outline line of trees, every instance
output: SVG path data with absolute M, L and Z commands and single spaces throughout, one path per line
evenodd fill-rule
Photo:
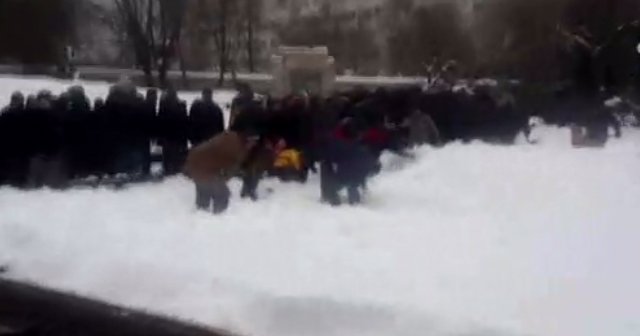
M 246 67 L 251 71 L 256 70 L 255 45 L 255 37 L 259 24 L 261 0 L 114 0 L 115 8 L 112 8 L 109 25 L 124 46 L 133 51 L 136 64 L 144 73 L 148 85 L 167 86 L 167 73 L 173 64 L 178 63 L 186 80 L 186 68 L 195 69 L 208 67 L 215 54 L 220 75 L 219 82 L 224 83 L 226 73 L 230 71 L 235 74 L 238 66 L 236 62 L 241 51 L 246 55 L 247 63 Z
M 37 65 L 58 64 L 64 60 L 64 46 L 73 42 L 75 37 L 76 1 L 72 0 L 1 0 L 0 5 L 0 52 L 0 60 L 20 62 L 29 65 Z
M 147 84 L 151 86 L 156 84 L 154 74 L 156 70 L 158 83 L 163 86 L 167 84 L 167 74 L 173 62 L 177 59 L 181 59 L 180 46 L 186 10 L 186 1 L 164 0 L 114 0 L 114 8 L 112 20 L 112 27 L 116 33 L 124 37 L 120 40 L 133 50 L 136 65 L 144 72 Z
M 466 76 L 498 76 L 545 82 L 567 78 L 577 62 L 570 48 L 578 41 L 585 41 L 592 49 L 600 77 L 612 86 L 623 87 L 634 81 L 640 83 L 640 60 L 635 47 L 640 41 L 640 27 L 636 31 L 631 23 L 640 18 L 640 0 L 485 0 L 478 2 L 469 14 L 454 1 L 442 2 L 429 6 L 419 6 L 415 0 L 388 0 L 378 8 L 352 12 L 335 11 L 335 3 L 327 0 L 315 15 L 301 16 L 300 6 L 292 6 L 289 22 L 270 21 L 261 0 L 1 0 L 0 8 L 0 59 L 12 59 L 28 64 L 54 64 L 63 61 L 65 45 L 74 44 L 88 14 L 79 8 L 88 3 L 102 7 L 100 21 L 110 28 L 120 49 L 131 54 L 131 58 L 144 73 L 149 85 L 166 85 L 168 70 L 179 66 L 186 79 L 186 69 L 201 70 L 216 68 L 220 74 L 219 83 L 223 83 L 228 72 L 234 77 L 238 70 L 264 71 L 268 54 L 264 42 L 273 38 L 275 44 L 327 45 L 336 58 L 339 71 L 351 70 L 357 74 L 425 75 L 430 64 L 454 62 Z M 618 31 L 625 25 L 624 34 Z

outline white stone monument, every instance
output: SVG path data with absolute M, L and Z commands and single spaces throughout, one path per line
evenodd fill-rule
M 283 46 L 278 49 L 275 55 L 271 56 L 272 76 L 273 76 L 271 90 L 272 97 L 282 97 L 292 93 L 303 91 L 307 91 L 311 94 L 318 95 L 325 97 L 331 94 L 335 85 L 336 75 L 334 58 L 330 56 L 327 47 L 291 47 Z

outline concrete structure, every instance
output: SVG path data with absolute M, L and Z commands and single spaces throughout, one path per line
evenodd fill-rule
M 272 74 L 271 93 L 274 97 L 281 97 L 300 90 L 304 90 L 315 95 L 327 96 L 334 90 L 336 81 L 335 60 L 329 54 L 327 47 L 283 47 L 278 48 L 278 52 L 271 57 Z

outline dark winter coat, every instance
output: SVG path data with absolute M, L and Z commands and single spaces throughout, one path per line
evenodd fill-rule
M 256 101 L 247 101 L 240 107 L 238 107 L 235 118 L 230 119 L 230 125 L 229 129 L 233 131 L 245 134 L 263 136 L 266 132 L 266 122 L 267 124 L 266 116 L 261 106 Z
M 188 120 L 186 106 L 184 103 L 176 99 L 165 98 L 161 102 L 157 118 L 158 124 L 159 138 L 163 141 L 182 144 L 186 145 L 188 134 L 187 130 Z
M 229 120 L 229 124 L 230 128 L 235 126 L 238 117 L 242 113 L 248 110 L 253 110 L 257 108 L 257 102 L 255 102 L 252 92 L 244 92 L 246 93 L 241 93 L 236 96 L 232 101 L 230 115 Z
M 192 144 L 196 145 L 203 142 L 224 131 L 224 118 L 222 110 L 216 103 L 211 101 L 207 102 L 202 100 L 198 100 L 191 106 L 189 117 L 189 138 Z
M 377 159 L 371 151 L 365 146 L 355 142 L 336 139 L 326 141 L 321 151 L 321 155 L 322 161 L 335 167 L 335 172 L 338 182 L 344 186 L 365 185 L 368 177 L 376 172 L 379 168 Z

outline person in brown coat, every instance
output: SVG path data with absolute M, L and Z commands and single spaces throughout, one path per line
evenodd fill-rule
M 184 173 L 193 180 L 196 186 L 196 206 L 202 210 L 210 210 L 211 203 L 213 203 L 213 213 L 218 214 L 224 212 L 228 207 L 230 195 L 230 191 L 227 185 L 228 180 L 239 172 L 248 155 L 253 142 L 241 134 L 231 131 L 222 133 L 203 143 L 191 149 L 188 155 L 184 169 Z

